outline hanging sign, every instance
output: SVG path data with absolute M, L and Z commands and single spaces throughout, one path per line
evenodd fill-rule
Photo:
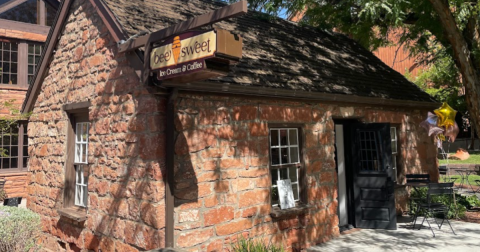
M 295 207 L 295 203 L 293 193 L 292 187 L 290 179 L 287 179 L 283 180 L 277 180 L 277 186 L 279 194 L 280 208 L 282 209 L 286 209 Z
M 167 40 L 162 46 L 152 49 L 150 56 L 150 68 L 157 73 L 157 78 L 160 80 L 170 79 L 195 73 L 208 70 L 206 59 L 211 59 L 221 64 L 228 65 L 238 62 L 241 57 L 242 40 L 238 35 L 234 35 L 227 31 L 218 29 L 217 30 L 190 32 L 184 33 Z M 204 74 L 200 75 L 208 78 L 212 76 Z M 220 72 L 216 71 L 214 75 L 218 76 Z

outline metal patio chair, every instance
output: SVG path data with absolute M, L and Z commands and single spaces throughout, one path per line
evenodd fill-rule
M 435 234 L 427 217 L 432 216 L 440 230 L 445 221 L 449 225 L 454 235 L 456 235 L 451 224 L 448 219 L 448 211 L 449 213 L 451 203 L 453 203 L 453 182 L 449 183 L 431 183 L 428 185 L 427 198 L 425 202 L 419 204 L 418 213 L 423 212 L 425 213 L 425 217 L 420 225 L 419 230 L 420 230 L 426 220 L 435 238 Z M 445 194 L 448 198 L 447 204 L 433 202 L 433 198 L 436 196 L 441 196 Z M 442 221 L 438 224 L 437 217 L 441 216 Z
M 406 174 L 406 185 L 411 187 L 416 191 L 419 196 L 421 192 L 417 189 L 419 188 L 428 186 L 430 182 L 430 175 L 428 174 Z M 423 201 L 425 201 L 425 199 L 420 196 L 416 197 L 410 197 L 409 200 L 409 212 L 413 212 L 414 216 L 412 220 L 413 224 L 412 229 L 415 227 L 415 223 L 417 218 L 419 204 Z M 412 210 L 413 203 L 415 203 L 416 208 Z

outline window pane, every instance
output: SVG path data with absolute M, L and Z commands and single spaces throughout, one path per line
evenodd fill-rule
M 86 142 L 88 138 L 88 125 L 87 123 L 83 123 L 82 126 L 82 140 Z
M 10 162 L 10 158 L 2 158 L 2 168 L 5 169 L 11 168 L 10 165 L 9 160 Z
M 299 161 L 299 154 L 298 147 L 290 147 L 291 163 L 298 163 Z
M 298 137 L 297 130 L 295 129 L 290 129 L 289 132 L 289 137 L 290 145 L 298 145 L 298 144 L 297 135 Z
M 271 146 L 277 146 L 279 145 L 278 140 L 278 130 L 271 130 L 271 135 L 270 133 L 271 141 Z
M 81 191 L 81 187 L 80 185 L 76 185 L 75 198 L 75 205 L 79 205 L 80 203 L 80 202 L 81 196 L 80 198 Z
M 292 184 L 292 188 L 294 199 L 294 200 L 298 200 L 299 199 L 299 195 L 298 184 Z
M 281 148 L 280 152 L 281 158 L 281 164 L 287 164 L 289 163 L 289 159 L 288 148 Z
M 18 148 L 17 146 L 13 146 L 12 145 L 11 150 L 10 156 L 13 157 L 17 157 L 18 155 Z
M 2 149 L 2 150 L 5 156 L 6 155 L 8 157 L 12 156 L 11 155 L 11 153 L 10 146 L 4 146 Z
M 17 75 L 16 74 L 12 74 L 11 77 L 11 81 L 10 79 L 11 83 L 12 84 L 17 84 Z
M 289 177 L 288 173 L 288 169 L 279 169 L 280 175 L 280 180 L 284 180 L 289 178 L 288 175 Z
M 10 145 L 10 141 L 11 137 L 9 133 L 4 133 L 3 138 L 3 145 Z
M 391 127 L 390 130 L 391 139 L 394 140 L 396 140 L 396 129 L 395 127 Z
M 289 170 L 289 177 L 292 183 L 297 182 L 297 170 L 299 169 L 295 168 L 291 168 L 287 169 Z
M 288 135 L 287 130 L 280 130 L 280 143 L 283 147 L 284 146 L 288 145 L 288 137 L 287 139 Z
M 11 168 L 18 168 L 18 158 L 11 158 Z
M 276 181 L 278 180 L 278 170 L 276 169 L 272 169 L 271 171 L 272 185 L 276 185 Z
M 83 206 L 87 206 L 88 200 L 88 191 L 87 186 L 84 186 L 83 189 Z M 85 183 L 87 184 L 86 181 Z
M 80 162 L 81 158 L 81 144 L 76 144 L 75 147 L 75 162 Z
M 87 163 L 87 144 L 82 144 L 82 158 L 81 162 L 83 163 Z
M 82 141 L 81 136 L 82 132 L 80 131 L 82 130 L 79 123 L 77 123 L 76 126 L 76 143 L 80 142 Z
M 272 192 L 272 205 L 278 204 L 279 198 L 278 189 L 276 186 L 271 188 Z M 275 183 L 276 185 L 276 182 Z
M 29 158 L 25 157 L 23 159 L 23 167 L 26 168 L 28 163 L 28 159 Z
M 277 148 L 272 148 L 271 151 L 271 163 L 272 165 L 276 165 L 280 164 L 279 151 L 279 149 Z

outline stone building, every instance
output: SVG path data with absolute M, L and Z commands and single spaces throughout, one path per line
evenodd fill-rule
M 213 25 L 238 34 L 243 38 L 243 57 L 224 77 L 186 83 L 152 80 L 141 82 L 145 47 L 128 53 L 119 52 L 118 44 L 135 39 L 142 31 L 153 32 L 189 18 L 224 7 L 225 3 L 199 0 L 175 1 L 65 0 L 61 5 L 53 28 L 47 40 L 47 48 L 23 106 L 23 112 L 32 112 L 28 126 L 30 183 L 28 189 L 28 207 L 42 216 L 44 246 L 55 251 L 141 251 L 166 247 L 184 248 L 188 251 L 224 251 L 241 235 L 279 244 L 292 251 L 301 250 L 339 235 L 340 229 L 350 224 L 359 227 L 393 229 L 396 222 L 396 215 L 405 209 L 405 173 L 429 173 L 433 181 L 438 178 L 436 150 L 431 139 L 418 126 L 427 111 L 439 106 L 429 96 L 356 43 L 342 35 L 325 32 L 254 12 Z M 292 192 L 294 207 L 284 208 L 278 195 Z M 290 191 L 276 184 L 290 182 Z M 372 199 L 381 205 L 370 205 Z
M 48 1 L 38 0 L 16 1 L 0 0 L 0 121 L 7 121 L 19 115 L 13 111 L 18 111 L 25 98 L 29 82 L 33 77 L 37 63 L 41 55 L 42 49 L 59 4 L 57 0 Z M 0 157 L 0 180 L 5 182 L 4 188 L 9 198 L 16 201 L 20 198 L 20 202 L 24 205 L 27 194 L 27 162 L 28 157 L 27 150 L 26 122 L 22 122 L 18 126 L 16 123 L 11 127 L 0 128 L 0 149 L 5 150 L 5 155 Z

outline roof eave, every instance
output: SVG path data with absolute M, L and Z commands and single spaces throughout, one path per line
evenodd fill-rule
M 227 83 L 220 83 L 204 81 L 189 83 L 180 83 L 166 82 L 162 83 L 162 86 L 174 88 L 178 88 L 179 90 L 228 94 L 247 95 L 262 97 L 283 98 L 314 101 L 321 102 L 338 103 L 355 104 L 405 107 L 423 109 L 432 109 L 437 108 L 442 104 L 432 101 L 421 101 L 407 100 L 391 99 L 375 97 L 367 97 L 355 95 L 337 94 L 332 93 L 312 92 L 300 90 L 291 90 L 276 88 L 269 88 L 261 86 L 246 86 L 234 85 Z

